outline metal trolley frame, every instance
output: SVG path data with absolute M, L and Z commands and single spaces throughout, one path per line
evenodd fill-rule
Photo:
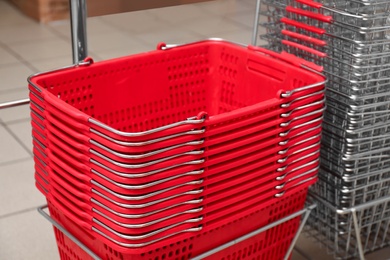
M 88 51 L 87 44 L 86 21 L 87 15 L 86 0 L 70 0 L 70 13 L 73 62 L 76 65 L 82 63 L 87 56 Z M 301 222 L 284 258 L 288 260 L 294 248 L 295 244 L 305 225 L 311 212 L 316 208 L 316 204 L 312 204 L 301 210 L 287 216 L 277 221 L 271 223 L 263 227 L 215 248 L 193 258 L 191 259 L 196 260 L 203 259 L 243 241 L 250 238 L 295 218 L 301 217 Z M 37 211 L 75 243 L 93 258 L 96 259 L 100 259 L 98 256 L 71 234 L 57 222 L 44 210 L 48 208 L 48 204 L 38 208 Z M 0 110 L 2 109 L 25 105 L 31 103 L 29 98 L 2 103 L 0 103 Z M 257 27 L 255 26 L 253 34 L 252 43 L 254 46 L 256 43 Z M 260 1 L 257 1 L 255 22 L 259 19 L 258 15 L 260 7 Z

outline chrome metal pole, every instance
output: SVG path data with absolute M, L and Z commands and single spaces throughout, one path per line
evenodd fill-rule
M 73 59 L 73 63 L 76 64 L 84 60 L 87 56 L 88 51 L 87 46 L 87 32 L 86 27 L 87 13 L 86 0 L 70 0 L 70 11 L 71 31 L 72 43 Z
M 0 110 L 6 108 L 14 107 L 22 105 L 29 104 L 30 102 L 30 100 L 28 99 L 20 99 L 22 100 L 11 101 L 3 103 L 0 103 Z
M 259 19 L 261 7 L 261 0 L 257 0 L 256 5 L 256 9 L 254 22 L 252 38 L 252 45 L 255 46 L 257 45 L 258 30 L 259 24 Z

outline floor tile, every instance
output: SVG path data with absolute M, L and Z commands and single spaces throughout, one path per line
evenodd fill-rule
M 225 16 L 228 20 L 233 21 L 241 25 L 248 27 L 248 29 L 252 29 L 254 25 L 255 13 L 255 11 L 253 10 L 248 10 L 250 11 L 237 12 L 233 14 L 228 14 L 230 15 Z
M 305 234 L 301 234 L 297 242 L 295 250 L 296 251 L 303 254 L 297 254 L 298 256 L 300 255 L 304 258 L 296 258 L 296 260 L 304 259 L 313 260 L 331 260 L 335 259 L 333 255 L 327 252 L 326 248 L 320 246 L 318 242 L 316 242 Z M 366 260 L 390 260 L 390 247 L 386 247 L 376 251 L 365 255 Z
M 22 105 L 20 106 L 12 107 L 4 109 L 0 109 L 0 120 L 6 123 L 22 120 L 25 120 L 30 118 L 30 110 L 29 105 Z
M 222 0 L 218 1 L 209 1 L 198 3 L 195 5 L 201 8 L 206 12 L 210 13 L 214 15 L 220 16 L 229 14 L 233 14 L 237 12 L 245 11 L 254 9 L 251 6 L 243 4 L 239 1 L 233 0 Z
M 50 39 L 43 41 L 33 41 L 22 43 L 13 44 L 9 47 L 21 56 L 26 60 L 32 62 L 38 60 L 42 60 L 50 58 L 67 56 L 71 57 L 71 51 L 72 53 L 71 45 L 70 41 L 68 42 L 62 39 Z
M 127 49 L 113 49 L 100 51 L 95 55 L 99 58 L 96 59 L 96 57 L 92 55 L 91 57 L 94 58 L 95 61 L 100 60 L 104 60 L 121 57 L 133 54 L 137 54 L 155 49 L 155 46 L 152 44 L 145 44 L 141 46 L 132 46 L 131 48 Z
M 237 0 L 238 2 L 246 4 L 250 6 L 255 6 L 258 0 Z M 260 0 L 259 0 L 260 2 L 262 1 Z
M 91 51 L 96 52 L 104 50 L 114 49 L 131 50 L 132 47 L 138 48 L 144 45 L 143 43 L 135 38 L 135 37 L 125 33 L 117 32 L 110 32 L 112 33 L 96 34 L 88 38 L 88 49 Z
M 17 88 L 12 89 L 4 91 L 0 91 L 0 103 L 14 101 L 22 99 L 27 99 L 28 97 L 28 93 L 29 93 L 27 85 L 27 81 L 26 79 L 25 87 Z
M 292 252 L 290 260 L 305 260 L 303 256 L 298 252 L 296 250 L 292 250 L 294 251 Z
M 32 157 L 31 159 L 19 161 L 14 163 L 4 165 L 0 165 L 0 176 L 1 180 L 0 185 L 1 195 L 0 200 L 1 204 L 0 213 L 0 220 L 2 216 L 14 214 L 40 205 L 45 204 L 45 199 L 35 186 L 34 171 L 34 163 Z
M 25 148 L 27 148 L 28 152 L 32 153 L 33 146 L 32 144 L 31 123 L 29 119 L 26 119 L 26 120 L 7 123 L 8 130 L 9 128 L 17 138 L 21 141 Z
M 10 64 L 18 63 L 19 61 L 16 57 L 5 48 L 4 49 L 4 45 L 0 45 L 0 66 Z M 0 34 L 1 36 L 1 32 Z
M 0 127 L 1 145 L 2 149 L 0 149 L 0 164 L 7 162 L 14 161 L 19 159 L 23 159 L 31 157 L 30 156 L 30 155 L 17 141 L 5 128 L 2 124 Z M 0 198 L 3 197 L 4 196 L 0 196 Z M 1 212 L 1 207 L 0 210 Z
M 296 244 L 296 248 L 298 248 L 299 252 L 301 252 L 311 260 L 311 259 L 320 260 L 333 260 L 332 256 L 327 254 L 325 249 L 321 247 L 310 238 L 308 238 L 305 234 L 301 234 Z M 318 252 L 323 252 L 319 255 Z
M 66 56 L 63 56 L 41 60 L 31 62 L 32 65 L 40 72 L 44 72 L 53 70 L 58 69 L 63 67 L 72 65 L 73 61 L 72 62 L 72 57 L 68 55 L 64 55 Z
M 27 17 L 18 10 L 12 5 L 5 1 L 1 1 L 3 2 L 0 2 L 0 27 L 7 26 L 11 26 L 19 24 L 27 25 L 34 21 L 30 18 Z
M 201 8 L 196 5 L 190 4 L 186 5 L 173 6 L 169 7 L 159 8 L 148 10 L 147 12 L 152 14 L 164 21 L 170 22 L 170 23 L 174 24 L 183 22 L 191 20 L 192 21 L 198 21 L 206 17 L 210 16 L 210 14 L 206 12 Z
M 115 31 L 115 27 L 107 23 L 100 17 L 89 17 L 87 20 L 87 33 L 90 33 L 91 35 L 107 33 L 107 32 L 111 32 Z
M 228 21 L 228 20 L 221 17 L 208 17 L 210 18 L 205 18 L 199 21 L 195 20 L 193 20 L 188 22 L 184 22 L 180 24 L 180 28 L 184 28 L 185 29 L 202 35 L 206 35 L 209 37 L 215 37 L 216 34 L 222 32 L 238 31 L 242 29 L 242 27 L 233 22 Z
M 32 74 L 36 72 L 32 70 L 32 69 L 20 62 L 16 63 L 10 64 L 0 66 L 0 75 L 6 75 L 6 77 L 2 77 L 2 79 L 0 82 L 0 91 L 11 90 L 13 90 L 26 87 L 27 85 L 27 78 Z
M 366 260 L 389 260 L 390 258 L 390 247 L 386 247 L 386 248 L 379 250 L 375 252 L 371 253 L 366 256 Z
M 138 11 L 134 12 L 130 12 L 111 15 L 101 16 L 101 20 L 114 27 L 120 29 L 124 32 L 138 33 L 145 32 L 151 30 L 158 30 L 164 28 L 170 28 L 171 24 L 161 20 L 152 14 L 147 12 Z
M 56 33 L 57 33 L 65 38 L 70 40 L 71 38 L 70 20 L 66 19 L 67 20 L 52 21 L 48 23 L 47 22 L 47 26 L 51 28 L 51 30 L 56 31 Z M 87 24 L 88 26 L 88 23 Z
M 200 40 L 202 40 L 202 36 L 196 33 L 191 32 L 181 27 L 177 27 L 179 28 L 162 29 L 162 30 L 146 32 L 145 33 L 137 34 L 137 36 L 147 43 L 154 47 L 151 49 L 155 49 L 158 43 L 163 42 L 171 44 L 180 44 L 192 42 Z
M 32 23 L 8 26 L 4 26 L 0 27 L 0 31 L 1 39 L 0 41 L 6 44 L 20 43 L 32 41 L 39 41 L 43 42 L 49 39 L 54 39 L 59 37 L 55 34 L 44 25 L 37 22 L 30 22 Z
M 86 23 L 86 30 L 88 35 L 87 39 L 88 41 L 89 37 L 97 34 L 101 34 L 116 31 L 115 27 L 114 27 L 107 23 L 99 17 L 88 17 Z M 71 34 L 70 21 L 68 20 L 62 20 L 60 21 L 55 21 L 48 23 L 48 25 L 51 29 L 55 31 L 64 37 L 71 39 Z
M 13 260 L 58 260 L 59 256 L 54 235 L 53 229 L 50 223 L 34 209 L 32 210 L 4 218 L 0 218 L 0 259 Z

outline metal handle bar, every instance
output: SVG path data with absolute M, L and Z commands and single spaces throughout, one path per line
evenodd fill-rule
M 7 108 L 23 105 L 31 103 L 29 99 L 22 99 L 20 100 L 13 101 L 2 103 L 0 103 L 0 110 L 2 109 Z
M 93 258 L 97 260 L 98 260 L 102 259 L 95 254 L 87 247 L 82 243 L 75 237 L 63 227 L 56 221 L 47 214 L 44 210 L 45 209 L 49 206 L 47 205 L 43 205 L 45 206 L 42 206 L 37 209 L 39 213 L 43 216 L 70 239 L 75 243 Z
M 296 212 L 270 224 L 249 233 L 243 236 L 231 241 L 195 257 L 191 260 L 199 260 L 212 255 L 223 250 L 257 235 L 270 229 L 281 224 L 300 216 L 300 215 L 304 215 L 296 234 L 293 239 L 287 252 L 284 259 L 288 259 L 301 232 L 311 212 L 316 206 L 316 204 L 313 204 L 302 210 Z M 44 205 L 37 209 L 39 213 L 43 216 L 77 245 L 90 255 L 93 259 L 100 260 L 101 258 L 94 253 L 80 241 L 70 233 L 60 224 L 44 211 L 49 205 Z

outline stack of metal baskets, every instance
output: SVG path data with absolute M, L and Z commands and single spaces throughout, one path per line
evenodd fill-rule
M 323 126 L 323 134 L 321 152 L 321 165 L 319 181 L 314 187 L 312 197 L 318 206 L 309 221 L 311 235 L 327 246 L 330 252 L 341 258 L 350 258 L 359 255 L 362 259 L 365 253 L 384 247 L 390 243 L 389 225 L 390 221 L 390 57 L 390 1 L 378 0 L 365 1 L 361 0 L 342 1 L 336 0 L 311 1 L 307 0 L 264 0 L 260 15 L 268 19 L 259 25 L 266 27 L 266 33 L 259 37 L 267 42 L 267 48 L 279 51 L 287 51 L 323 66 L 329 81 L 326 92 L 327 104 Z

